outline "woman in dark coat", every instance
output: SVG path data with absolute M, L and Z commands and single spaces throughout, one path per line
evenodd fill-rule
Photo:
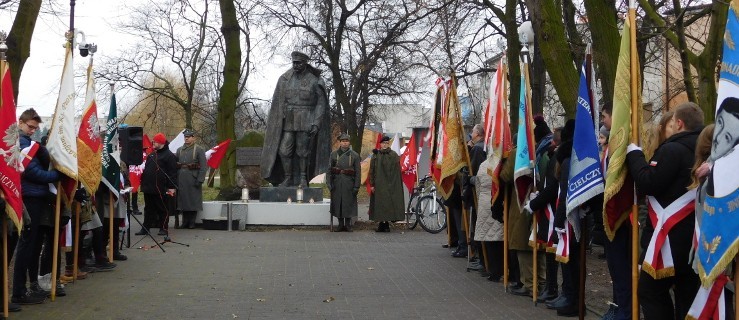
M 389 222 L 403 220 L 404 218 L 404 199 L 399 158 L 398 154 L 389 148 L 390 144 L 390 138 L 386 136 L 381 139 L 381 149 L 377 151 L 371 161 L 369 176 L 373 191 L 371 202 L 371 220 L 380 222 L 377 232 L 390 232 Z
M 352 231 L 351 218 L 357 217 L 357 194 L 359 189 L 361 177 L 360 160 L 359 154 L 352 150 L 351 147 L 348 134 L 342 134 L 338 137 L 341 146 L 330 154 L 330 167 L 326 175 L 326 179 L 327 185 L 331 193 L 330 212 L 332 216 L 338 218 L 339 223 L 339 227 L 337 231 Z

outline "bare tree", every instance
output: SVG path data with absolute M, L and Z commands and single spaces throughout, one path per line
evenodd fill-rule
M 419 44 L 418 36 L 424 33 L 416 27 L 433 13 L 452 2 L 440 0 L 430 1 L 400 1 L 362 0 L 351 2 L 340 0 L 319 0 L 307 2 L 298 2 L 286 0 L 273 0 L 265 5 L 266 13 L 280 25 L 289 28 L 272 35 L 273 43 L 282 44 L 293 39 L 290 35 L 302 37 L 303 42 L 299 46 L 312 48 L 311 56 L 319 57 L 318 68 L 328 70 L 329 86 L 336 102 L 332 109 L 334 121 L 352 136 L 352 145 L 359 150 L 361 144 L 361 133 L 368 119 L 372 105 L 393 102 L 420 93 L 413 73 L 416 67 L 408 59 L 407 48 Z
M 41 8 L 42 0 L 29 0 L 27 1 L 20 1 L 18 5 L 18 10 L 15 17 L 7 39 L 8 52 L 7 53 L 7 59 L 10 65 L 11 79 L 14 90 L 14 97 L 17 101 L 19 90 L 19 83 L 23 68 L 27 59 L 30 55 L 30 46 L 37 19 Z M 12 5 L 14 1 L 7 0 L 0 2 L 0 6 Z
M 133 48 L 103 64 L 106 68 L 97 70 L 98 76 L 121 83 L 126 87 L 136 90 L 150 92 L 174 101 L 183 110 L 185 117 L 185 126 L 193 127 L 193 103 L 200 73 L 215 50 L 217 35 L 209 31 L 209 16 L 210 12 L 209 1 L 202 1 L 196 4 L 189 1 L 172 0 L 160 1 L 149 0 L 149 2 L 133 9 L 128 22 L 120 26 L 122 30 L 143 39 Z M 176 74 L 176 77 L 167 77 L 166 74 Z M 159 81 L 146 81 L 151 77 Z

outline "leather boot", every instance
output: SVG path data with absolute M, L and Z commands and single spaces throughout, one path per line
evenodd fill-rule
M 340 232 L 345 231 L 345 223 L 344 218 L 338 218 L 338 224 L 339 222 L 337 229 L 336 228 L 335 232 Z
M 345 230 L 348 232 L 353 232 L 351 221 L 351 218 L 345 218 Z
M 292 159 L 291 159 L 287 157 L 280 157 L 281 160 L 283 168 L 285 179 L 278 185 L 281 187 L 289 187 L 292 183 Z
M 195 228 L 195 224 L 196 216 L 197 212 L 191 211 L 190 211 L 182 215 L 185 217 L 186 217 L 187 224 L 183 224 L 185 225 L 182 227 L 186 227 L 189 229 L 193 229 Z

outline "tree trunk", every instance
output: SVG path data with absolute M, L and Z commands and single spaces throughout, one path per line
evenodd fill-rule
M 703 51 L 700 55 L 696 68 L 698 77 L 698 104 L 704 113 L 704 120 L 706 124 L 715 122 L 715 112 L 717 96 L 717 77 L 723 50 L 723 43 L 727 20 L 729 7 L 726 3 L 719 1 L 714 1 L 711 13 L 711 20 L 708 38 Z
M 18 10 L 7 38 L 7 47 L 8 45 L 7 58 L 11 74 L 11 79 L 13 87 L 15 100 L 17 101 L 19 92 L 19 82 L 24 65 L 30 54 L 30 45 L 33 33 L 40 9 L 42 0 L 25 0 L 19 2 Z
M 615 83 L 616 68 L 617 64 L 613 62 L 618 60 L 620 37 L 617 21 L 617 14 L 615 0 L 585 0 L 584 3 L 588 17 L 597 17 L 597 19 L 588 19 L 588 22 L 591 34 L 598 35 L 597 37 L 592 37 L 593 62 L 596 71 L 597 77 L 601 82 L 603 102 L 612 102 Z
M 552 84 L 555 89 L 565 111 L 567 119 L 574 118 L 578 88 L 579 79 L 577 69 L 573 62 L 573 57 L 566 35 L 561 10 L 551 1 L 537 1 L 540 6 L 542 19 L 541 30 L 536 36 L 541 48 L 542 56 Z
M 216 123 L 218 142 L 222 141 L 226 139 L 235 139 L 235 114 L 238 96 L 238 87 L 240 76 L 241 56 L 242 54 L 240 44 L 240 29 L 233 0 L 219 0 L 222 20 L 221 33 L 223 34 L 225 46 L 225 63 L 223 73 L 223 83 L 220 89 L 220 94 L 218 104 L 218 113 Z M 235 182 L 236 159 L 234 150 L 229 150 L 226 154 L 225 161 L 222 162 L 220 168 L 220 183 L 221 193 L 219 197 L 226 191 L 234 187 Z
M 511 132 L 514 133 L 518 131 L 518 114 L 520 99 L 521 77 L 520 59 L 521 45 L 520 41 L 518 37 L 516 15 L 516 0 L 506 0 L 505 16 L 498 18 L 502 20 L 505 27 L 507 46 L 507 59 L 509 83 L 509 100 Z

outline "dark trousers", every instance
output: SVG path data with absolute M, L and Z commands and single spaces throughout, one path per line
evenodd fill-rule
M 467 252 L 468 248 L 467 247 L 467 239 L 466 234 L 464 228 L 464 223 L 462 215 L 462 207 L 458 205 L 459 206 L 450 206 L 449 209 L 451 212 L 456 228 L 457 237 L 458 241 L 457 240 L 458 246 L 457 251 L 462 252 Z
M 34 243 L 33 256 L 38 258 L 30 261 L 28 275 L 31 283 L 38 281 L 38 274 L 44 275 L 50 273 L 52 268 L 52 262 L 51 257 L 53 254 L 53 243 L 52 241 L 54 237 L 53 227 L 41 225 L 39 228 L 39 239 Z
M 570 243 L 570 252 L 569 261 L 566 263 L 562 263 L 562 274 L 563 278 L 562 289 L 562 293 L 569 303 L 577 303 L 579 296 L 579 291 L 580 287 L 579 283 L 580 277 L 580 242 L 576 241 L 575 236 L 572 235 Z
M 494 278 L 498 278 L 502 277 L 503 273 L 503 241 L 483 241 L 481 243 L 486 253 L 488 269 L 490 276 Z
M 39 231 L 41 216 L 48 205 L 46 199 L 42 197 L 24 197 L 23 201 L 31 219 L 31 224 L 25 224 L 16 248 L 16 256 L 14 265 L 13 280 L 13 288 L 12 292 L 13 296 L 24 296 L 27 290 L 26 284 L 30 274 L 37 275 L 38 269 L 32 272 L 30 268 L 33 260 L 39 261 L 39 255 L 34 256 L 34 249 L 37 241 L 40 241 L 40 231 Z M 31 281 L 37 281 L 37 278 L 32 278 Z M 38 262 L 35 266 L 38 267 Z
M 613 300 L 617 307 L 614 320 L 623 320 L 632 319 L 632 305 L 631 252 L 631 225 L 629 221 L 625 221 L 623 225 L 616 230 L 613 241 L 604 240 L 604 248 L 608 269 L 612 280 L 613 288 Z
M 545 256 L 546 258 L 546 288 L 548 292 L 555 295 L 558 291 L 558 281 L 557 283 L 558 276 L 559 262 L 556 261 L 556 253 L 552 252 L 548 252 Z
M 124 218 L 115 218 L 114 216 L 113 223 L 113 240 L 112 242 L 114 255 L 119 254 L 120 250 L 119 245 L 120 247 L 119 238 L 119 227 L 124 220 Z M 110 240 L 109 224 L 110 224 L 108 217 L 103 220 L 103 225 L 104 243 L 108 243 Z
M 515 285 L 523 285 L 521 277 L 521 273 L 519 267 L 519 263 L 517 254 L 517 250 L 512 250 L 508 250 L 508 268 L 509 274 L 508 283 Z
M 451 212 L 452 208 L 448 207 L 449 210 L 447 218 L 448 221 L 447 232 L 449 236 L 449 241 L 448 245 L 451 247 L 458 244 L 459 240 L 456 220 L 454 218 Z
M 144 227 L 149 228 L 160 228 L 165 230 L 168 228 L 169 214 L 172 213 L 170 202 L 171 202 L 171 197 L 167 195 L 163 195 L 147 193 L 144 193 L 145 206 L 144 211 Z
M 130 201 L 127 202 L 127 208 L 129 212 L 139 211 L 138 204 L 138 192 L 132 192 L 131 195 Z
M 8 239 L 7 247 L 8 253 L 7 252 L 8 261 L 9 267 L 11 262 L 10 261 L 14 254 L 19 238 L 16 230 L 14 227 L 8 228 L 9 226 L 14 224 L 10 220 L 4 217 L 0 221 L 0 227 L 8 229 L 7 233 Z M 7 290 L 4 286 L 0 286 L 0 295 Z M 2 268 L 0 268 L 0 276 L 4 277 L 5 270 Z M 5 207 L 0 206 L 1 209 Z

